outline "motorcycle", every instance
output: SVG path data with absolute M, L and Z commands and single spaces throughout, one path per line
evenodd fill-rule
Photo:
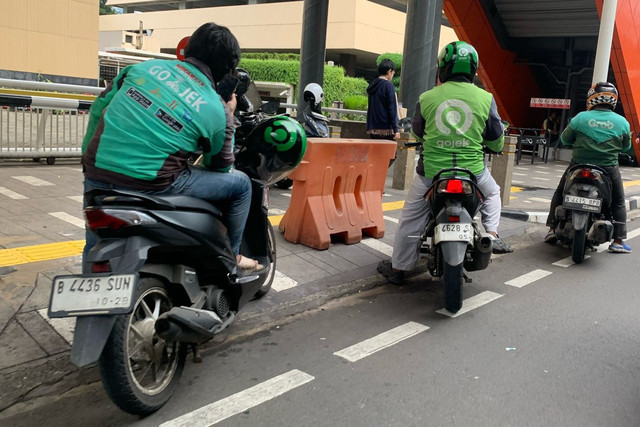
M 429 271 L 432 276 L 441 278 L 444 288 L 444 306 L 451 313 L 457 313 L 462 307 L 462 292 L 463 282 L 470 282 L 464 271 L 474 271 L 486 269 L 491 260 L 493 242 L 489 234 L 482 232 L 474 218 L 482 204 L 484 196 L 477 186 L 475 175 L 467 169 L 454 167 L 439 171 L 434 177 L 432 183 L 425 196 L 431 207 L 432 217 L 428 222 L 421 237 L 420 254 L 426 257 Z
M 89 203 L 85 210 L 86 224 L 98 237 L 97 244 L 89 251 L 86 260 L 91 269 L 89 274 L 56 276 L 53 280 L 49 309 L 50 318 L 77 316 L 70 359 L 78 368 L 97 362 L 105 390 L 116 405 L 126 412 L 143 416 L 155 412 L 168 401 L 176 389 L 190 348 L 197 358 L 197 346 L 209 340 L 232 324 L 237 314 L 249 300 L 264 296 L 272 286 L 276 271 L 276 251 L 274 231 L 267 216 L 269 185 L 292 172 L 305 154 L 306 138 L 299 124 L 286 116 L 269 116 L 259 110 L 238 113 L 241 124 L 236 131 L 236 167 L 251 178 L 253 195 L 240 253 L 256 260 L 265 268 L 243 273 L 238 269 L 222 218 L 223 203 L 214 205 L 200 199 L 180 195 L 158 196 L 127 191 L 93 190 L 85 195 Z M 239 106 L 263 105 L 260 100 L 243 99 Z
M 330 135 L 328 124 L 329 120 L 327 117 L 320 113 L 320 105 L 313 99 L 307 99 L 308 104 L 303 113 L 301 123 L 308 137 L 328 138 Z M 289 189 L 293 184 L 293 180 L 288 177 L 279 181 L 274 185 L 281 189 Z M 312 110 L 315 106 L 316 111 Z
M 611 202 L 611 183 L 604 169 L 595 165 L 585 164 L 578 164 L 571 167 L 568 172 L 562 195 L 563 204 L 555 208 L 556 221 L 555 232 L 556 236 L 561 243 L 571 247 L 573 261 L 578 264 L 584 260 L 587 247 L 595 250 L 595 247 L 611 240 L 613 235 L 613 225 L 611 219 L 609 206 Z

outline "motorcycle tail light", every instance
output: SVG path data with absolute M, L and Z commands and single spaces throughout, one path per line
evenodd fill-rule
M 454 223 L 460 222 L 460 217 L 458 216 L 451 216 L 451 214 L 448 218 L 448 221 L 451 222 L 456 222 Z
M 587 169 L 581 169 L 580 172 L 581 177 L 586 178 L 593 178 L 593 174 L 591 170 Z
M 466 181 L 455 179 L 452 179 L 440 182 L 437 189 L 438 193 L 459 194 L 472 194 L 472 189 L 470 183 Z
M 153 224 L 158 222 L 154 218 L 142 212 L 129 210 L 105 209 L 92 209 L 90 208 L 85 210 L 85 216 L 88 227 L 92 230 L 96 230 L 102 228 L 108 228 L 113 230 L 117 230 L 127 226 Z
M 92 272 L 95 273 L 106 273 L 111 272 L 110 262 L 106 261 L 105 262 L 93 263 L 92 266 Z

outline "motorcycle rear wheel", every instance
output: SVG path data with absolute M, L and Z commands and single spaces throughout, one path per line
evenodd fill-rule
M 270 224 L 268 227 L 268 245 L 269 251 L 273 260 L 269 268 L 270 268 L 266 279 L 264 283 L 257 291 L 254 296 L 255 299 L 259 299 L 266 295 L 270 290 L 272 285 L 275 278 L 276 270 L 276 263 L 277 257 L 276 250 L 275 233 L 273 228 Z
M 180 343 L 169 343 L 158 337 L 155 331 L 155 322 L 160 315 L 174 307 L 166 285 L 158 279 L 146 277 L 140 280 L 133 311 L 127 315 L 119 316 L 98 362 L 105 390 L 116 405 L 124 411 L 132 414 L 145 416 L 157 411 L 170 399 L 174 392 L 184 367 L 187 347 Z
M 456 313 L 462 308 L 462 290 L 464 278 L 463 271 L 463 264 L 452 266 L 444 262 L 443 265 L 443 273 L 442 280 L 444 284 L 444 301 L 446 310 L 452 313 Z
M 580 230 L 574 230 L 574 235 L 572 245 L 572 259 L 576 264 L 580 264 L 584 259 L 586 251 L 586 231 L 584 228 Z

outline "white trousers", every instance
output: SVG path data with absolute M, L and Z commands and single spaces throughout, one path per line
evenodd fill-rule
M 416 174 L 414 178 L 403 207 L 393 245 L 392 267 L 399 270 L 409 271 L 413 270 L 418 259 L 419 255 L 420 238 L 432 214 L 429 205 L 424 197 L 431 184 L 431 180 Z M 477 177 L 477 184 L 481 192 L 485 195 L 485 200 L 480 209 L 482 223 L 486 232 L 497 232 L 501 213 L 500 188 L 486 168 Z

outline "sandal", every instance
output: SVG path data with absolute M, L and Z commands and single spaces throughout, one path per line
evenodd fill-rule
M 237 264 L 238 268 L 242 270 L 247 271 L 259 270 L 264 268 L 265 267 L 258 263 L 258 261 L 244 256 L 239 254 L 240 258 L 241 259 L 237 260 Z

